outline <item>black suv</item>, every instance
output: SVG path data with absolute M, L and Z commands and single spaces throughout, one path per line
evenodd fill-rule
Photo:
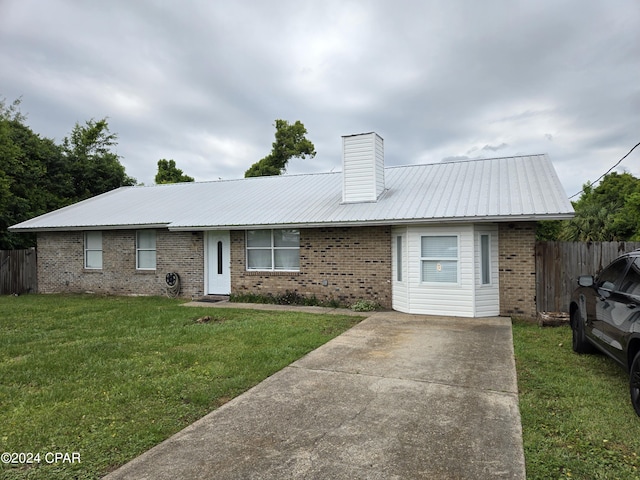
M 578 281 L 579 286 L 572 295 L 570 306 L 573 351 L 580 353 L 589 353 L 595 347 L 611 357 L 623 366 L 629 373 L 631 402 L 636 412 L 640 417 L 640 249 L 622 255 L 601 271 L 597 277 L 589 276 L 579 276 Z

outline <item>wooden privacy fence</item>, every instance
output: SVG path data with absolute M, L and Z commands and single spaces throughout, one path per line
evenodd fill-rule
M 0 295 L 9 294 L 35 293 L 37 290 L 37 259 L 36 250 L 34 248 L 22 250 L 0 250 Z
M 616 258 L 623 253 L 640 248 L 640 242 L 566 242 L 551 241 L 536 243 L 536 303 L 538 312 L 569 312 L 570 297 L 577 284 L 577 277 L 581 275 L 594 275 Z

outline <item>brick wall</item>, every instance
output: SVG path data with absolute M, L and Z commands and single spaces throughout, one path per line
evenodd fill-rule
M 231 284 L 233 293 L 251 292 L 252 293 L 275 294 L 292 291 L 309 296 L 314 295 L 320 300 L 329 300 L 334 299 L 349 304 L 359 299 L 371 299 L 386 307 L 391 308 L 391 227 L 357 227 L 300 229 L 300 272 L 247 272 L 245 266 L 245 231 L 231 231 Z
M 232 292 L 271 293 L 275 294 L 293 291 L 306 295 L 314 295 L 321 300 L 335 299 L 349 304 L 361 298 L 374 300 L 386 307 L 391 307 L 391 227 L 356 227 L 300 229 L 300 272 L 247 272 L 245 266 L 245 231 L 231 231 L 231 278 Z M 166 291 L 164 277 L 168 271 L 178 272 L 181 279 L 181 295 L 185 297 L 198 297 L 204 295 L 204 234 L 200 232 L 171 232 L 159 228 L 157 232 L 157 269 L 153 271 L 138 271 L 135 267 L 135 230 L 103 230 L 103 269 L 98 271 L 84 269 L 84 249 L 83 232 L 47 232 L 38 234 L 38 288 L 41 293 L 93 291 L 97 293 L 120 294 L 163 295 Z M 535 223 L 515 223 L 499 225 L 500 315 L 529 318 L 536 317 L 535 288 Z
M 106 230 L 102 232 L 103 256 L 103 268 L 99 270 L 84 270 L 84 233 L 80 231 L 74 232 L 46 232 L 38 234 L 38 270 L 39 292 L 44 293 L 75 292 L 89 292 L 126 295 L 162 295 L 166 293 L 165 276 L 168 272 L 178 272 L 181 280 L 181 295 L 187 297 L 201 296 L 203 292 L 204 278 L 204 245 L 202 232 L 172 232 L 160 229 L 156 231 L 156 270 L 150 271 L 136 270 L 136 251 L 135 230 Z
M 536 317 L 535 252 L 535 245 L 536 223 L 504 223 L 499 225 L 499 271 L 500 293 L 500 315 L 507 316 L 514 316 L 532 319 Z

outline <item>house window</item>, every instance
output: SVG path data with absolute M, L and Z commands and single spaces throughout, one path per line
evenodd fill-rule
M 481 281 L 482 285 L 487 285 L 491 284 L 491 265 L 490 242 L 490 235 L 486 234 L 482 234 L 480 237 L 480 259 L 481 277 Z
M 156 234 L 155 230 L 139 230 L 136 234 L 136 269 L 141 270 L 156 270 Z
M 247 270 L 278 271 L 299 271 L 300 267 L 299 254 L 300 235 L 298 229 L 283 229 L 279 230 L 251 230 L 247 231 L 246 241 L 247 259 Z
M 84 237 L 84 269 L 102 269 L 103 254 L 102 251 L 102 231 L 92 231 L 90 232 L 85 232 Z
M 421 236 L 421 278 L 423 282 L 446 283 L 458 283 L 458 236 Z
M 396 239 L 396 280 L 400 283 L 403 279 L 403 272 L 402 268 L 403 252 L 402 245 L 403 247 L 402 240 L 402 236 L 397 236 Z

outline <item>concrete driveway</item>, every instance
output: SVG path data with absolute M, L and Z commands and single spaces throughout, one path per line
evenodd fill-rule
M 106 477 L 110 480 L 123 479 L 416 479 L 525 479 L 525 471 L 510 318 L 470 319 L 411 315 L 380 311 L 350 330 L 292 364 Z

